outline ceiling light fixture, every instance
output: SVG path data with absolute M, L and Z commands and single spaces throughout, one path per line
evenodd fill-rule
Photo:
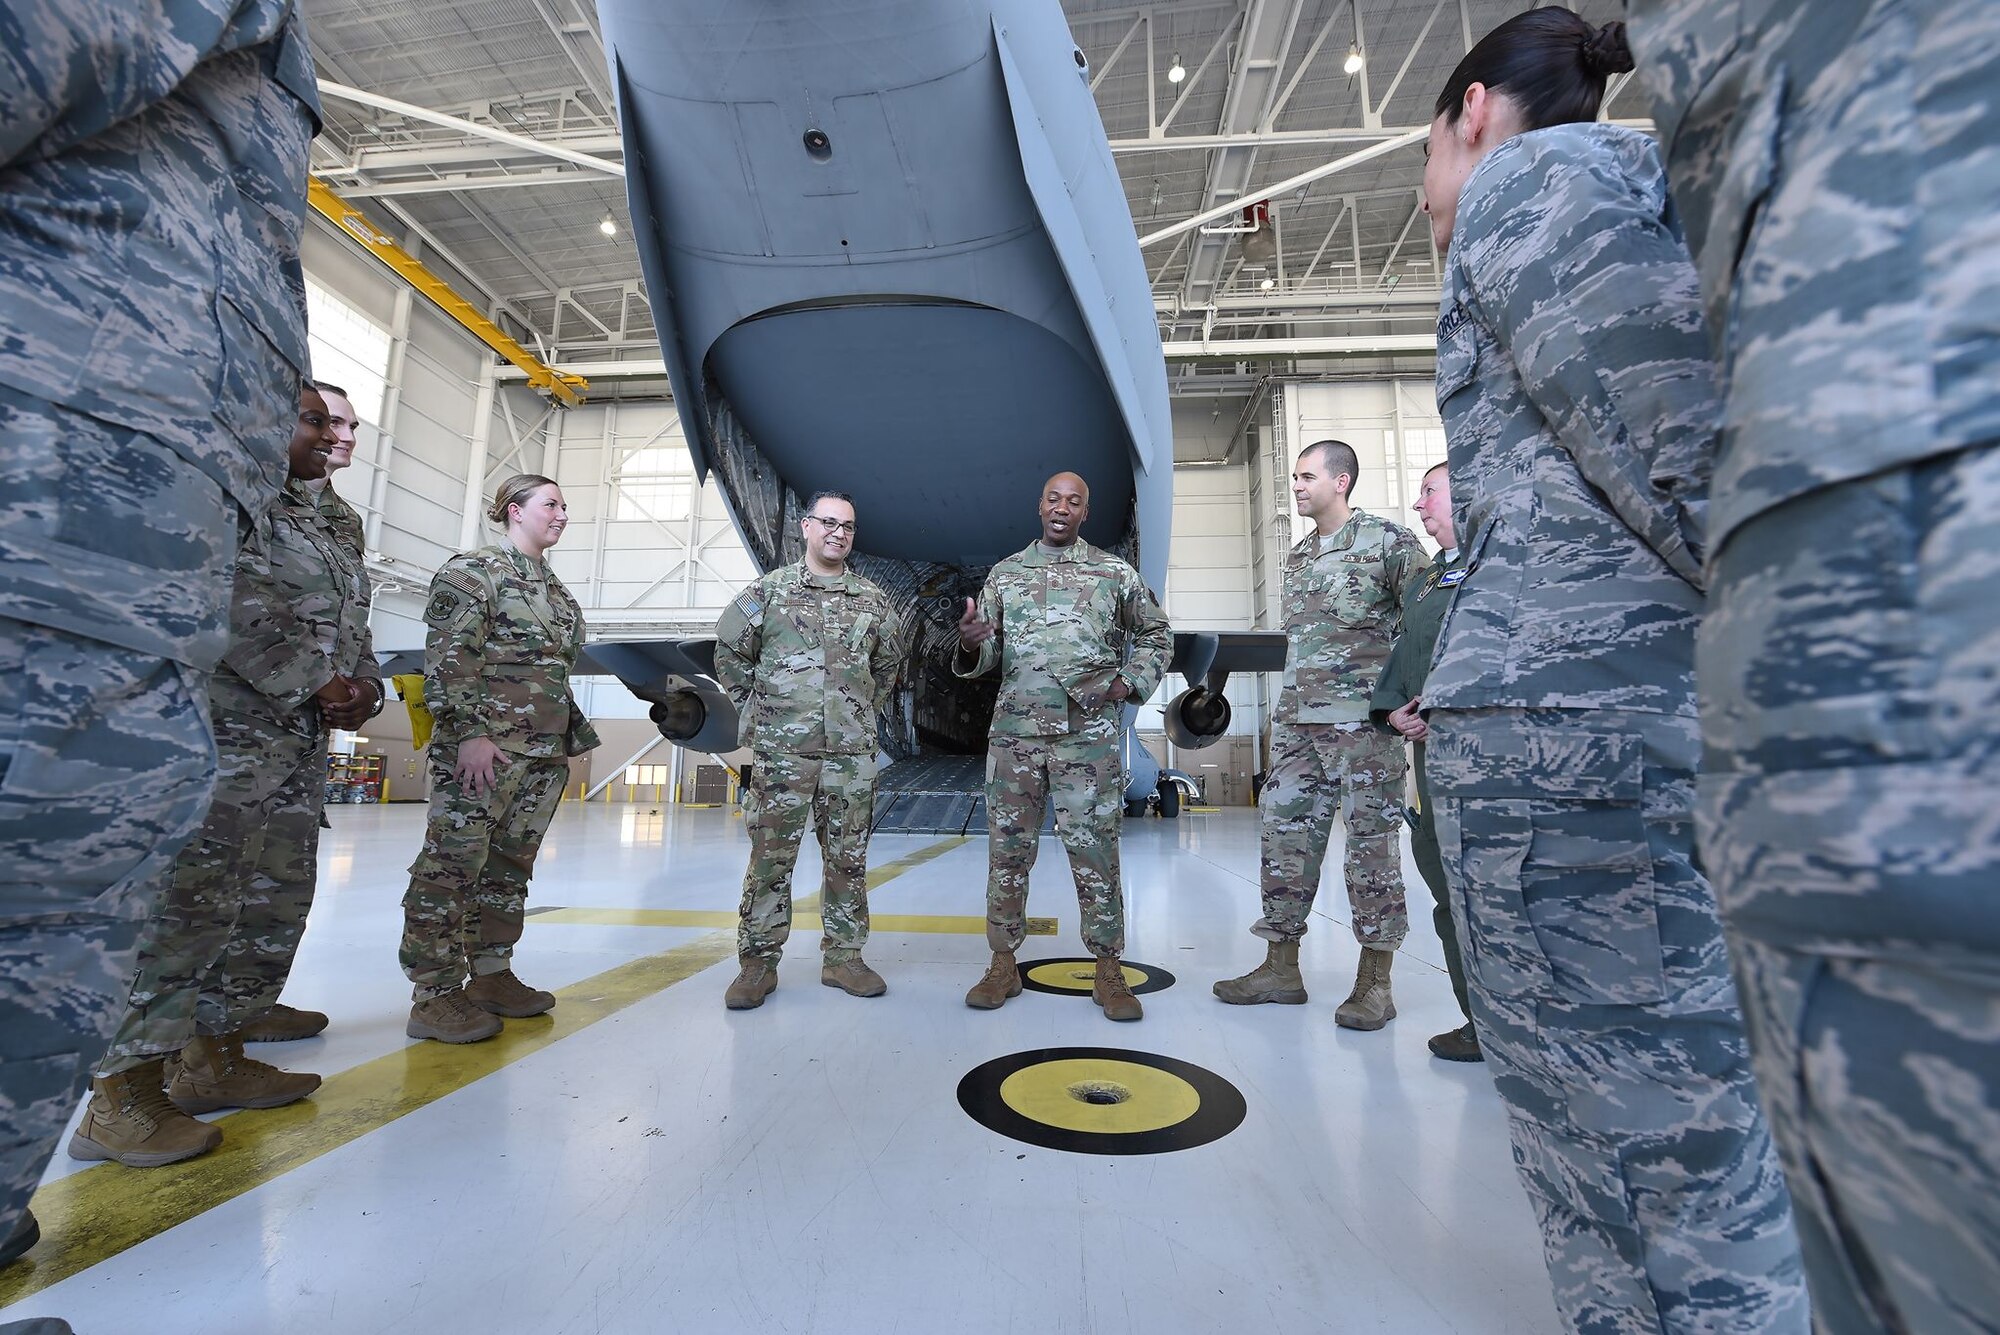
M 1186 78 L 1187 71 L 1182 62 L 1179 54 L 1175 53 L 1166 76 L 1170 83 L 1178 85 Z
M 1350 76 L 1359 73 L 1364 65 L 1364 58 L 1357 45 L 1350 44 L 1350 49 L 1343 66 L 1344 72 Z
M 1266 276 L 1261 281 L 1259 285 L 1260 289 L 1266 291 L 1274 290 L 1276 284 L 1274 277 Z
M 619 230 L 613 217 L 607 214 L 598 225 L 599 232 L 607 237 L 614 237 Z

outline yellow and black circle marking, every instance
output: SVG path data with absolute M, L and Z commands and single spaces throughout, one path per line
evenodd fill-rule
M 1031 1145 L 1070 1152 L 1105 1155 L 1152 1154 L 1192 1148 L 1222 1138 L 1242 1123 L 1248 1108 L 1236 1087 L 1206 1068 L 1155 1054 L 1111 1048 L 1067 1047 L 1028 1051 L 995 1059 L 970 1070 L 958 1084 L 957 1099 L 968 1115 L 990 1130 Z
M 1022 983 L 1025 989 L 1051 994 L 1089 996 L 1093 989 L 1096 961 L 1092 956 L 1023 962 L 1018 965 Z M 1172 974 L 1158 967 L 1131 961 L 1122 961 L 1124 977 L 1135 995 L 1157 992 L 1172 986 L 1176 980 Z

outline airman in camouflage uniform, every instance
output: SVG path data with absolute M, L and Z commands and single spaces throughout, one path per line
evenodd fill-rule
M 1014 954 L 1024 939 L 1028 885 L 1047 805 L 1053 799 L 1057 832 L 1068 854 L 1078 895 L 1084 943 L 1097 960 L 1093 997 L 1112 1020 L 1137 1020 L 1142 1012 L 1118 961 L 1124 946 L 1124 913 L 1118 844 L 1126 783 L 1118 750 L 1124 704 L 1147 700 L 1162 678 L 1172 645 L 1169 622 L 1135 568 L 1083 541 L 1078 534 L 1088 514 L 1088 487 L 1073 473 L 1051 477 L 1040 500 L 1043 539 L 992 567 L 976 605 L 968 599 L 955 673 L 973 679 L 999 667 L 1002 677 L 989 739 L 986 797 L 989 836 L 988 939 L 993 955 L 988 971 L 966 996 L 969 1007 L 995 1009 L 1021 990 Z
M 231 975 L 224 958 L 246 899 L 254 894 L 310 902 L 324 785 L 327 726 L 356 726 L 377 701 L 365 575 L 321 520 L 304 480 L 321 474 L 333 441 L 320 395 L 303 390 L 287 489 L 241 550 L 234 573 L 229 644 L 209 687 L 209 710 L 219 752 L 220 778 L 204 824 L 175 860 L 170 886 L 142 934 L 128 1010 L 101 1064 L 85 1119 L 68 1147 L 73 1157 L 151 1166 L 198 1154 L 220 1140 L 219 1132 L 187 1118 L 156 1118 L 133 1107 L 160 1087 L 184 1114 L 234 1107 L 274 1107 L 303 1097 L 319 1085 L 318 1075 L 287 1073 L 243 1057 L 239 1029 L 274 1001 L 277 989 L 256 976 Z
M 884 994 L 887 984 L 860 957 L 869 933 L 865 856 L 874 813 L 878 714 L 886 705 L 900 673 L 904 650 L 900 621 L 884 591 L 846 566 L 854 541 L 855 507 L 844 493 L 814 495 L 802 519 L 806 558 L 765 575 L 726 607 L 718 623 L 715 657 L 718 678 L 739 710 L 741 743 L 754 751 L 746 813 L 752 848 L 742 893 L 738 939 L 740 971 L 724 998 L 729 1009 L 756 1008 L 776 985 L 776 966 L 792 925 L 792 873 L 808 818 L 816 827 L 823 860 L 823 983 L 865 998 Z
M 1465 554 L 1459 549 L 1453 526 L 1448 466 L 1440 462 L 1425 473 L 1415 505 L 1429 535 L 1442 546 L 1405 601 L 1402 626 L 1370 703 L 1371 721 L 1409 741 L 1417 806 L 1407 812 L 1412 857 L 1433 897 L 1433 925 L 1440 941 L 1453 991 L 1466 1022 L 1460 1027 L 1432 1037 L 1427 1045 L 1434 1056 L 1453 1061 L 1482 1061 L 1469 1000 L 1463 959 L 1450 909 L 1450 894 L 1437 838 L 1434 805 L 1430 797 L 1426 773 L 1427 724 L 1421 715 L 1425 682 L 1445 611 L 1466 571 Z
M 321 1033 L 329 1022 L 326 1013 L 295 1008 L 276 1000 L 289 977 L 306 927 L 317 876 L 272 876 L 254 875 L 245 893 L 229 943 L 204 992 L 203 1009 L 210 1010 L 213 998 L 227 996 L 239 999 L 238 1012 L 255 1016 L 233 1030 L 247 1042 L 296 1040 Z M 327 408 L 327 424 L 336 442 L 326 462 L 326 476 L 302 484 L 314 498 L 319 518 L 361 576 L 365 595 L 372 596 L 367 585 L 361 517 L 332 487 L 332 474 L 351 465 L 356 442 L 354 409 L 342 389 L 323 381 L 313 381 Z M 317 837 L 286 847 L 284 835 L 272 828 L 265 839 L 267 865 L 309 868 L 316 864 Z M 386 696 L 379 671 L 362 676 L 375 697 L 369 716 L 379 712 Z M 320 809 L 316 827 L 327 828 L 325 812 Z
M 1336 812 L 1346 824 L 1344 875 L 1360 957 L 1353 991 L 1336 1011 L 1336 1024 L 1357 1030 L 1380 1030 L 1396 1014 L 1389 980 L 1394 953 L 1408 930 L 1399 841 L 1407 763 L 1400 738 L 1369 723 L 1370 700 L 1425 562 L 1422 546 L 1409 530 L 1348 505 L 1360 466 L 1350 446 L 1325 440 L 1302 450 L 1293 474 L 1295 503 L 1316 525 L 1289 553 L 1283 577 L 1288 652 L 1281 698 L 1273 718 L 1270 771 L 1262 789 L 1262 915 L 1251 931 L 1268 942 L 1266 962 L 1244 976 L 1215 983 L 1214 995 L 1230 1004 L 1301 1004 L 1307 999 L 1298 964 L 1298 944 L 1317 893 Z
M 1789 1203 L 1755 1089 L 1714 898 L 1694 856 L 1692 811 L 1699 741 L 1693 694 L 1693 634 L 1701 609 L 1702 522 L 1717 407 L 1694 277 L 1653 141 L 1637 131 L 1594 122 L 1534 126 L 1512 90 L 1479 82 L 1493 47 L 1536 27 L 1570 33 L 1569 78 L 1593 88 L 1573 114 L 1594 117 L 1606 70 L 1631 67 L 1615 28 L 1599 35 L 1568 10 L 1520 14 L 1472 50 L 1452 78 L 1431 133 L 1425 196 L 1446 268 L 1438 335 L 1438 398 L 1469 572 L 1448 612 L 1425 688 L 1428 776 L 1481 1045 L 1506 1105 L 1517 1167 L 1540 1221 L 1558 1309 L 1571 1329 L 1594 1332 L 1804 1332 L 1809 1321 Z
M 126 998 L 139 930 L 162 890 L 176 851 L 198 826 L 216 776 L 204 683 L 227 642 L 229 573 L 241 527 L 267 511 L 283 483 L 281 446 L 307 360 L 298 244 L 317 101 L 312 62 L 291 0 L 0 0 L 0 266 L 0 745 L 0 980 L 0 1238 L 10 1236 Z
M 1693 250 L 1726 387 L 1708 555 L 1709 605 L 1695 651 L 1705 753 L 1697 824 L 1729 934 L 1759 1081 L 1792 1191 L 1816 1317 L 1830 1332 L 1972 1332 L 2000 1326 L 2000 1037 L 2000 559 L 2000 9 L 1988 0 L 1777 0 L 1756 5 L 1630 0 L 1632 31 Z
M 433 580 L 429 605 L 424 700 L 436 723 L 428 752 L 433 786 L 424 846 L 410 870 L 400 962 L 414 985 L 408 1035 L 450 1042 L 478 1041 L 501 1031 L 500 1016 L 518 1018 L 544 1013 L 556 1003 L 552 993 L 526 986 L 511 970 L 512 953 L 523 932 L 528 884 L 541 843 L 569 778 L 568 758 L 598 746 L 597 734 L 574 701 L 569 678 L 585 640 L 582 610 L 544 559 L 566 525 L 566 508 L 554 482 L 535 475 L 521 475 L 504 482 L 487 519 L 507 526 L 507 542 L 451 558 Z

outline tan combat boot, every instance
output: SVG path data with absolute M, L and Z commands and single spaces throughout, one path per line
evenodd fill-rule
M 1263 965 L 1240 977 L 1216 982 L 1212 988 L 1213 994 L 1225 1003 L 1243 1005 L 1269 1003 L 1294 1005 L 1306 1003 L 1307 998 L 1298 964 L 1298 941 L 1267 943 L 1267 958 Z
M 1339 1027 L 1367 1031 L 1378 1030 L 1396 1016 L 1390 985 L 1390 973 L 1395 951 L 1363 947 L 1355 984 L 1350 996 L 1336 1009 L 1335 1022 Z
M 237 1030 L 237 1036 L 246 1042 L 282 1042 L 298 1040 L 318 1035 L 328 1026 L 329 1018 L 326 1013 L 299 1009 L 279 1002 L 257 1019 Z
M 223 1140 L 222 1131 L 183 1113 L 168 1100 L 164 1087 L 164 1060 L 157 1059 L 115 1075 L 94 1078 L 84 1119 L 68 1143 L 67 1153 L 78 1160 L 108 1160 L 134 1167 L 154 1167 L 186 1160 L 216 1148 Z
M 978 1009 L 998 1009 L 1007 1000 L 1020 994 L 1022 990 L 1019 972 L 1013 952 L 995 952 L 985 974 L 966 994 L 966 1006 Z
M 839 963 L 823 963 L 821 980 L 823 985 L 839 988 L 851 995 L 859 997 L 877 997 L 886 993 L 886 981 L 858 956 L 851 960 Z
M 1099 956 L 1096 962 L 1096 972 L 1093 988 L 1093 1000 L 1100 1006 L 1106 1018 L 1116 1021 L 1135 1021 L 1142 1018 L 1142 1007 L 1124 975 L 1122 964 L 1117 957 Z
M 318 1074 L 290 1072 L 245 1056 L 240 1035 L 195 1037 L 184 1049 L 166 1059 L 167 1097 L 183 1112 L 195 1114 L 228 1108 L 269 1109 L 293 1103 L 315 1091 L 322 1082 Z
M 406 1027 L 408 1037 L 460 1044 L 481 1041 L 499 1034 L 504 1026 L 498 1017 L 476 1007 L 467 1000 L 463 991 L 456 990 L 436 997 L 414 1002 Z
M 546 1013 L 556 1005 L 554 993 L 529 987 L 509 969 L 493 973 L 474 975 L 464 990 L 465 999 L 472 1005 L 492 1015 L 514 1018 L 525 1018 Z
M 739 973 L 725 991 L 725 1004 L 728 1009 L 740 1010 L 760 1007 L 768 995 L 776 989 L 778 982 L 776 964 L 757 955 L 741 959 Z

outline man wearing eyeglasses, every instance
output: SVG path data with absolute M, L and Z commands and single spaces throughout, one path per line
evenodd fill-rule
M 905 655 L 900 621 L 884 591 L 847 567 L 857 531 L 851 496 L 821 491 L 812 498 L 800 523 L 804 559 L 764 575 L 726 607 L 716 627 L 716 675 L 739 711 L 741 744 L 754 752 L 745 808 L 752 847 L 742 893 L 738 938 L 739 973 L 724 995 L 728 1009 L 757 1008 L 777 985 L 777 965 L 791 927 L 793 871 L 808 817 L 815 826 L 823 858 L 821 982 L 860 997 L 881 996 L 887 985 L 860 957 L 870 928 L 865 883 L 866 849 L 873 817 L 877 762 L 877 715 L 895 687 Z

